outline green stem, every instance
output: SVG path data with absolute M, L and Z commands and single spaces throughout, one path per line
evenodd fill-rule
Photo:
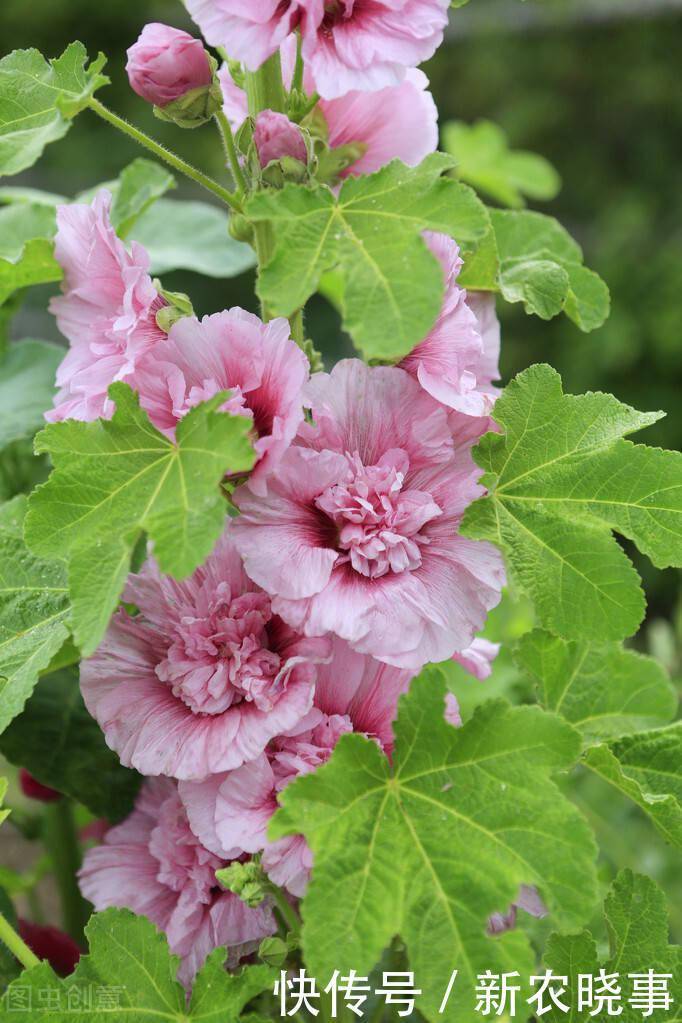
M 81 850 L 77 835 L 72 804 L 67 798 L 62 799 L 47 806 L 45 818 L 45 837 L 46 845 L 51 857 L 53 869 L 59 892 L 64 930 L 78 943 L 82 943 L 84 928 L 89 916 L 88 905 L 80 893 L 76 876 L 81 864 Z
M 0 912 L 0 939 L 26 970 L 40 964 L 40 960 L 31 950 L 16 932 L 4 916 Z
M 300 29 L 296 35 L 297 42 L 295 66 L 291 86 L 291 92 L 296 91 L 301 92 L 303 89 L 303 82 L 304 66 L 302 54 L 302 35 Z
M 95 98 L 91 98 L 89 105 L 91 109 L 107 122 L 148 150 L 175 169 L 209 191 L 235 210 L 240 211 L 240 205 L 237 197 L 211 178 L 157 142 L 152 138 L 107 108 Z
M 280 57 L 277 51 L 255 72 L 246 72 L 246 86 L 249 114 L 254 118 L 263 110 L 272 110 L 278 112 L 286 112 L 286 95 L 283 83 Z
M 221 136 L 226 156 L 236 185 L 241 193 L 245 193 L 247 189 L 247 184 L 240 164 L 235 142 L 230 123 L 222 109 L 217 111 L 215 117 Z
M 269 886 L 269 891 L 275 903 L 276 908 L 283 919 L 290 933 L 294 935 L 299 935 L 301 926 L 299 917 L 281 889 L 274 885 Z
M 291 331 L 291 335 L 294 341 L 300 346 L 302 346 L 305 340 L 305 335 L 303 309 L 301 308 L 294 313 L 289 319 Z

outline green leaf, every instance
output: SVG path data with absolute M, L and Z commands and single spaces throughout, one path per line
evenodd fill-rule
M 68 130 L 72 118 L 85 107 L 96 90 L 110 81 L 101 72 L 106 59 L 102 53 L 89 66 L 86 50 L 82 43 L 75 42 L 70 44 L 60 57 L 47 62 L 38 50 L 32 49 L 14 51 L 0 60 L 0 176 L 15 174 L 31 166 L 38 160 L 47 144 L 63 137 Z
M 2 807 L 7 792 L 8 784 L 7 779 L 3 777 L 0 777 L 0 825 L 8 818 L 10 810 Z
M 489 210 L 500 262 L 499 289 L 508 302 L 523 302 L 527 312 L 549 319 L 563 311 L 582 330 L 588 332 L 602 325 L 608 316 L 610 304 L 608 288 L 598 276 L 583 266 L 583 255 L 579 246 L 555 219 L 536 212 Z
M 668 945 L 668 915 L 663 894 L 653 881 L 624 869 L 618 875 L 605 901 L 604 913 L 609 940 L 608 956 L 600 960 L 594 939 L 588 931 L 573 935 L 552 934 L 548 941 L 544 959 L 545 966 L 558 975 L 568 977 L 572 1005 L 569 1014 L 553 1009 L 544 1017 L 549 1023 L 588 1023 L 595 1018 L 588 1009 L 578 1010 L 578 978 L 581 973 L 598 977 L 600 968 L 607 974 L 620 974 L 622 1015 L 617 1016 L 622 1023 L 641 1023 L 643 1012 L 629 1004 L 628 999 L 632 986 L 628 973 L 646 973 L 650 968 L 661 974 L 672 973 L 675 977 L 668 982 L 675 1000 L 670 1011 L 656 1010 L 648 1018 L 655 1023 L 673 1023 L 681 1018 L 679 999 L 682 994 L 679 971 L 682 961 L 680 948 Z M 608 1018 L 605 1009 L 597 1018 Z
M 586 742 L 612 738 L 636 731 L 654 728 L 668 722 L 674 717 L 678 702 L 675 690 L 662 666 L 655 659 L 621 647 L 618 643 L 598 643 L 568 642 L 541 630 L 535 630 L 521 638 L 515 653 L 517 662 L 534 680 L 538 687 L 539 701 L 546 709 L 560 714 L 581 731 Z
M 29 187 L 13 186 L 1 186 L 0 191 L 0 204 L 16 204 L 21 203 L 54 207 L 60 204 L 66 203 L 70 200 L 63 195 Z
M 45 205 L 18 203 L 0 209 L 0 306 L 17 290 L 30 285 L 60 280 L 62 276 L 61 268 L 54 258 L 52 240 L 55 228 L 55 208 Z
M 524 196 L 540 200 L 552 200 L 558 193 L 561 186 L 559 175 L 549 162 L 541 156 L 526 151 L 513 151 L 509 148 L 507 137 L 500 127 L 490 121 L 482 120 L 472 125 L 459 121 L 448 122 L 444 126 L 442 135 L 445 150 L 457 159 L 456 173 L 459 178 L 503 205 L 519 209 L 525 205 Z
M 93 652 L 105 630 L 126 579 L 133 550 L 143 530 L 151 537 L 161 570 L 179 578 L 187 576 L 208 556 L 224 525 L 226 507 L 219 485 L 225 474 L 248 472 L 254 461 L 249 419 L 216 411 L 225 399 L 224 392 L 193 409 L 178 425 L 175 445 L 151 426 L 129 386 L 117 382 L 108 390 L 117 407 L 113 419 L 87 423 L 70 421 L 48 425 L 36 438 L 36 451 L 49 452 L 55 468 L 48 481 L 31 495 L 26 523 L 27 542 L 34 551 L 47 557 L 68 559 L 75 639 L 85 656 Z
M 548 365 L 536 365 L 515 377 L 495 406 L 495 418 L 505 432 L 485 435 L 473 455 L 486 474 L 483 481 L 490 494 L 468 508 L 462 528 L 469 537 L 493 541 L 504 551 L 513 580 L 533 599 L 540 624 L 565 638 L 599 642 L 621 639 L 635 632 L 643 616 L 645 604 L 637 573 L 610 530 L 615 530 L 633 541 L 658 567 L 682 564 L 682 454 L 625 442 L 623 436 L 657 421 L 662 413 L 640 413 L 607 394 L 564 395 L 559 375 Z
M 68 632 L 66 624 L 69 608 L 65 569 L 62 563 L 43 561 L 27 550 L 22 535 L 22 522 L 26 504 L 25 498 L 19 497 L 0 508 L 0 733 L 21 712 L 36 683 L 39 673 L 44 670 L 67 638 Z
M 608 745 L 601 745 L 588 750 L 583 764 L 639 806 L 650 818 L 653 824 L 668 842 L 682 849 L 682 721 L 666 728 L 624 737 Z
M 143 244 L 150 254 L 152 273 L 162 274 L 179 269 L 190 270 L 210 277 L 223 278 L 236 276 L 255 266 L 255 256 L 251 247 L 232 238 L 229 233 L 229 220 L 227 214 L 218 208 L 202 202 L 161 200 L 142 215 L 130 233 L 131 237 Z
M 115 822 L 123 818 L 131 811 L 140 780 L 136 773 L 121 766 L 117 756 L 107 747 L 102 731 L 86 709 L 80 691 L 77 671 L 66 669 L 40 679 L 22 714 L 13 721 L 0 738 L 0 752 L 12 763 L 24 767 L 41 782 L 82 803 L 96 816 Z
M 326 187 L 311 188 L 293 185 L 258 193 L 247 203 L 246 214 L 251 220 L 271 222 L 275 236 L 274 253 L 261 272 L 257 292 L 275 315 L 291 316 L 316 290 L 325 271 L 338 267 L 345 279 L 342 302 L 344 326 L 366 359 L 396 359 L 405 354 L 428 333 L 437 317 L 445 290 L 441 268 L 420 235 L 427 228 L 450 233 L 461 245 L 483 238 L 489 225 L 486 210 L 468 187 L 441 175 L 453 165 L 450 158 L 435 153 L 416 168 L 407 168 L 397 160 L 371 176 L 347 179 L 337 197 Z
M 169 190 L 176 187 L 175 179 L 172 174 L 159 164 L 144 158 L 137 158 L 121 172 L 113 196 L 111 211 L 111 222 L 120 237 L 124 238 L 128 235 L 136 222 L 157 200 Z
M 400 699 L 392 766 L 376 744 L 359 735 L 343 736 L 327 765 L 288 786 L 280 795 L 281 808 L 271 822 L 271 838 L 303 832 L 315 855 L 312 879 L 302 907 L 305 962 L 320 981 L 335 970 L 368 972 L 396 932 L 405 940 L 411 964 L 424 992 L 416 1007 L 430 1019 L 435 1019 L 452 969 L 458 969 L 457 998 L 452 999 L 445 1020 L 471 1020 L 477 972 L 518 969 L 522 976 L 532 969 L 532 955 L 521 930 L 493 939 L 486 936 L 487 918 L 512 903 L 522 883 L 536 885 L 560 927 L 573 927 L 589 916 L 596 895 L 593 840 L 584 820 L 550 780 L 551 773 L 569 767 L 579 753 L 579 736 L 568 724 L 536 707 L 512 707 L 499 700 L 482 705 L 462 728 L 455 729 L 444 721 L 444 680 L 439 670 L 430 667 L 412 683 L 410 693 Z
M 137 1023 L 237 1023 L 244 1008 L 252 999 L 273 988 L 275 973 L 265 966 L 251 966 L 234 975 L 224 969 L 225 949 L 217 949 L 209 955 L 194 984 L 191 1000 L 187 1006 L 185 990 L 175 978 L 179 960 L 169 953 L 167 939 L 148 920 L 121 909 L 109 909 L 92 917 L 86 928 L 90 954 L 81 958 L 74 974 L 62 981 L 45 962 L 23 972 L 13 986 L 32 992 L 32 1008 L 21 1015 L 29 1023 L 63 1023 L 74 1020 L 80 1023 L 101 1023 L 102 1019 L 125 1019 Z M 0 1011 L 0 1020 L 13 1020 L 14 1013 Z M 109 1000 L 109 1010 L 98 1003 L 100 999 Z
M 44 422 L 43 413 L 51 406 L 54 393 L 56 369 L 64 355 L 64 350 L 58 346 L 35 340 L 24 340 L 10 346 L 0 364 L 0 449 L 16 440 L 33 434 Z

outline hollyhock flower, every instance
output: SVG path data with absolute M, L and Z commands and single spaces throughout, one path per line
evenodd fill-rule
M 412 68 L 400 84 L 386 87 L 374 93 L 352 91 L 333 100 L 321 100 L 317 108 L 324 117 L 328 130 L 328 144 L 332 150 L 343 146 L 360 145 L 362 154 L 340 173 L 340 177 L 372 173 L 396 158 L 414 167 L 438 147 L 437 109 L 428 88 L 428 81 L 423 72 Z M 246 93 L 233 82 L 228 67 L 223 67 L 218 73 L 225 100 L 224 111 L 236 132 L 248 114 Z M 289 46 L 282 47 L 282 61 L 286 80 L 293 74 L 293 53 Z M 306 71 L 305 83 L 307 91 L 311 94 L 317 90 L 312 75 Z
M 111 195 L 102 189 L 91 203 L 58 206 L 55 256 L 64 271 L 63 294 L 51 300 L 50 309 L 56 317 L 59 329 L 70 342 L 69 351 L 58 368 L 56 382 L 60 389 L 54 400 L 55 407 L 44 416 L 49 422 L 72 418 L 88 421 L 113 414 L 113 403 L 107 398 L 107 389 L 113 381 L 129 380 L 141 355 L 166 336 L 156 325 L 156 313 L 166 304 L 154 287 L 149 274 L 149 257 L 142 246 L 133 241 L 129 253 L 117 236 L 109 220 Z
M 453 655 L 452 659 L 456 661 L 467 671 L 478 679 L 482 681 L 488 678 L 492 671 L 492 665 L 500 650 L 500 644 L 491 642 L 481 637 L 477 637 L 467 649 Z
M 249 576 L 273 597 L 273 608 L 288 624 L 312 637 L 331 632 L 347 640 L 357 650 L 399 667 L 417 668 L 428 661 L 440 661 L 468 648 L 490 609 L 498 603 L 505 574 L 500 554 L 492 545 L 458 536 L 458 525 L 467 506 L 484 492 L 477 482 L 480 472 L 472 460 L 470 439 L 460 445 L 452 435 L 446 411 L 436 404 L 405 371 L 394 367 L 369 367 L 357 360 L 339 362 L 331 374 L 315 373 L 306 387 L 304 402 L 311 407 L 314 424 L 302 424 L 295 444 L 285 454 L 265 500 L 256 497 L 248 485 L 238 488 L 233 498 L 241 513 L 233 525 L 233 535 Z
M 426 243 L 442 265 L 446 283 L 446 293 L 439 318 L 429 334 L 399 365 L 418 379 L 423 388 L 439 402 L 464 415 L 488 419 L 498 392 L 491 382 L 499 377 L 500 332 L 492 296 L 471 295 L 457 285 L 457 278 L 463 264 L 457 244 L 445 235 L 425 231 Z M 482 424 L 481 433 L 487 429 L 487 422 Z
M 168 335 L 140 361 L 135 374 L 135 384 L 140 396 L 140 403 L 157 427 L 173 440 L 177 423 L 194 406 L 223 390 L 231 390 L 231 398 L 221 407 L 226 411 L 251 417 L 257 434 L 254 446 L 259 460 L 251 477 L 255 493 L 264 493 L 266 479 L 294 437 L 303 417 L 302 388 L 308 376 L 308 360 L 290 336 L 288 320 L 277 318 L 265 324 L 256 316 L 237 307 L 203 318 L 183 317 L 172 326 Z
M 183 96 L 191 90 L 210 87 L 213 80 L 213 70 L 202 42 L 181 30 L 156 22 L 145 25 L 137 41 L 127 51 L 128 59 L 126 69 L 131 87 L 142 98 L 161 108 Z
M 182 959 L 178 977 L 188 989 L 209 952 L 220 946 L 229 947 L 231 964 L 256 949 L 261 939 L 276 932 L 276 923 L 267 903 L 251 909 L 235 895 L 220 888 L 214 873 L 228 864 L 202 846 L 191 830 L 174 782 L 168 779 L 151 779 L 144 783 L 132 813 L 124 822 L 108 831 L 102 844 L 86 852 L 79 878 L 82 893 L 99 912 L 111 906 L 127 908 L 148 918 L 166 933 L 171 951 Z
M 546 916 L 548 911 L 536 888 L 532 886 L 522 885 L 516 900 L 506 913 L 496 913 L 491 916 L 488 922 L 488 930 L 491 935 L 501 934 L 514 928 L 516 924 L 518 907 L 533 917 L 542 918 Z
M 272 740 L 267 749 L 258 759 L 234 771 L 211 776 L 201 782 L 181 782 L 179 789 L 193 831 L 205 846 L 217 855 L 234 856 L 240 849 L 251 853 L 262 852 L 262 865 L 274 883 L 289 890 L 292 895 L 299 897 L 305 893 L 313 856 L 303 836 L 292 836 L 273 842 L 267 840 L 267 825 L 277 806 L 277 796 L 295 777 L 312 772 L 327 760 L 343 733 L 358 732 L 374 740 L 388 753 L 393 749 L 392 723 L 395 717 L 398 698 L 408 687 L 413 672 L 392 667 L 355 652 L 343 641 L 335 639 L 331 661 L 319 667 L 314 708 L 296 728 Z
M 56 973 L 62 977 L 66 977 L 73 972 L 80 959 L 81 951 L 71 937 L 54 926 L 38 924 L 19 918 L 17 930 L 22 939 L 39 959 L 47 961 Z
M 271 162 L 287 157 L 293 158 L 303 163 L 307 163 L 308 156 L 304 139 L 300 129 L 283 114 L 270 110 L 260 112 L 255 121 L 254 134 L 254 141 L 258 155 L 260 165 L 264 168 Z
M 227 528 L 208 561 L 182 583 L 161 575 L 152 558 L 138 575 L 130 576 L 123 598 L 139 610 L 133 615 L 123 608 L 116 614 L 98 651 L 81 666 L 81 687 L 87 708 L 103 729 L 108 745 L 117 752 L 122 762 L 148 776 L 165 775 L 181 779 L 202 779 L 211 773 L 229 770 L 257 757 L 273 737 L 295 727 L 312 707 L 316 664 L 329 655 L 329 641 L 302 639 L 273 613 L 270 598 L 247 578 Z
M 280 45 L 293 30 L 300 26 L 303 43 L 303 57 L 314 76 L 319 94 L 326 99 L 332 99 L 354 90 L 373 91 L 402 82 L 407 68 L 413 68 L 431 57 L 441 42 L 448 15 L 449 0 L 282 0 L 267 0 L 259 4 L 246 3 L 242 0 L 187 0 L 188 10 L 211 44 L 224 46 L 230 56 L 242 62 L 250 70 L 256 70 Z

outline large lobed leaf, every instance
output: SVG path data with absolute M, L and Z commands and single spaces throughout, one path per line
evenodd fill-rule
M 65 566 L 59 561 L 46 562 L 27 550 L 21 530 L 27 499 L 19 497 L 0 508 L 0 732 L 21 712 L 36 683 L 39 673 L 46 669 L 68 636 L 67 624 L 69 605 Z
M 232 238 L 229 233 L 229 219 L 224 210 L 206 203 L 194 201 L 162 200 L 156 203 L 143 214 L 130 232 L 130 236 L 144 245 L 150 256 L 152 273 L 162 274 L 179 269 L 185 269 L 215 278 L 233 277 L 255 266 L 255 254 L 251 247 Z
M 345 279 L 342 306 L 344 326 L 366 359 L 398 359 L 425 337 L 437 318 L 444 292 L 443 274 L 438 262 L 420 236 L 424 228 L 446 232 L 462 243 L 473 242 L 483 237 L 489 225 L 486 210 L 469 188 L 441 175 L 454 164 L 451 158 L 435 153 L 414 169 L 395 161 L 370 176 L 347 179 L 337 197 L 329 188 L 288 185 L 282 190 L 261 191 L 248 202 L 245 213 L 253 222 L 270 221 L 275 237 L 274 252 L 261 271 L 257 291 L 274 315 L 290 316 L 316 291 L 323 273 L 337 266 Z
M 633 444 L 622 437 L 656 421 L 662 413 L 640 413 L 607 394 L 564 395 L 559 375 L 548 365 L 536 365 L 515 377 L 495 406 L 495 418 L 505 432 L 487 434 L 474 451 L 476 461 L 486 471 L 483 480 L 490 494 L 469 507 L 462 528 L 468 537 L 491 540 L 504 551 L 512 577 L 534 602 L 540 624 L 565 638 L 601 642 L 621 639 L 635 632 L 643 616 L 645 604 L 637 573 L 612 534 L 612 529 L 631 539 L 659 567 L 682 564 L 682 454 Z
M 618 643 L 569 642 L 538 629 L 522 637 L 516 649 L 516 661 L 537 683 L 540 703 L 548 710 L 559 713 L 580 730 L 587 744 L 667 724 L 674 716 L 678 702 L 676 693 L 662 665 L 655 659 L 621 647 Z
M 459 178 L 503 205 L 518 208 L 525 206 L 524 196 L 534 199 L 547 200 L 553 199 L 559 191 L 561 183 L 558 173 L 544 157 L 530 152 L 510 149 L 504 131 L 491 121 L 481 120 L 472 125 L 459 121 L 451 121 L 444 125 L 442 133 L 444 149 L 457 159 L 455 171 Z
M 254 461 L 249 419 L 217 411 L 225 399 L 225 393 L 197 406 L 179 423 L 175 445 L 157 431 L 140 408 L 136 396 L 126 384 L 116 383 L 109 392 L 117 407 L 112 419 L 86 423 L 70 421 L 48 425 L 36 438 L 36 451 L 49 453 L 55 467 L 50 479 L 31 495 L 26 523 L 27 543 L 37 554 L 68 560 L 74 635 L 84 655 L 94 652 L 113 612 L 129 570 L 132 552 L 143 531 L 150 536 L 161 569 L 177 577 L 187 576 L 208 556 L 224 525 L 226 507 L 219 485 L 225 474 L 248 472 Z
M 232 975 L 223 968 L 227 950 L 218 948 L 210 954 L 194 982 L 191 1000 L 187 1003 L 185 990 L 176 979 L 179 959 L 169 953 L 167 939 L 145 918 L 136 916 L 127 910 L 109 909 L 92 917 L 86 928 L 90 954 L 81 958 L 75 972 L 65 979 L 58 978 L 47 963 L 25 970 L 9 989 L 5 1006 L 0 1001 L 0 1022 L 11 1023 L 17 1016 L 11 1008 L 14 990 L 23 989 L 23 1005 L 30 1001 L 31 1007 L 20 1014 L 27 1023 L 101 1023 L 102 1019 L 127 1020 L 131 1023 L 237 1023 L 246 1005 L 257 996 L 273 988 L 275 972 L 264 966 L 252 966 Z
M 46 145 L 63 137 L 68 130 L 72 118 L 87 105 L 94 92 L 110 80 L 100 73 L 106 61 L 102 53 L 89 66 L 86 49 L 81 42 L 75 42 L 70 44 L 60 57 L 47 62 L 38 50 L 32 49 L 14 51 L 0 60 L 0 176 L 15 174 L 33 165 L 41 155 Z
M 435 1019 L 452 970 L 458 968 L 457 992 L 443 1019 L 471 1020 L 477 972 L 532 971 L 533 956 L 521 930 L 491 940 L 485 933 L 489 914 L 507 908 L 523 884 L 536 884 L 560 927 L 574 927 L 589 916 L 595 897 L 594 843 L 584 820 L 550 780 L 552 772 L 570 767 L 579 754 L 580 738 L 571 726 L 535 707 L 513 707 L 498 701 L 484 704 L 460 730 L 444 721 L 444 680 L 439 670 L 427 669 L 400 701 L 392 766 L 376 744 L 358 735 L 343 736 L 327 765 L 287 787 L 280 797 L 282 806 L 271 823 L 271 837 L 300 832 L 306 836 L 315 856 L 312 880 L 303 904 L 303 946 L 308 968 L 324 984 L 334 969 L 368 972 L 396 932 L 406 941 L 409 958 L 424 993 L 417 1006 L 429 1019 Z
M 595 1018 L 588 1008 L 578 1010 L 578 976 L 588 974 L 597 979 L 601 968 L 607 975 L 618 974 L 621 993 L 619 1020 L 623 1023 L 641 1023 L 643 1010 L 630 1005 L 628 999 L 632 986 L 628 973 L 642 974 L 653 968 L 657 974 L 674 974 L 667 984 L 674 1000 L 669 1010 L 656 1009 L 648 1018 L 654 1023 L 674 1023 L 682 1018 L 682 949 L 668 944 L 668 915 L 663 894 L 653 881 L 624 869 L 618 875 L 604 903 L 604 913 L 609 940 L 608 955 L 603 959 L 599 956 L 596 943 L 591 933 L 586 931 L 573 935 L 550 935 L 544 958 L 545 964 L 555 975 L 568 977 L 568 994 L 561 1000 L 569 1002 L 569 1014 L 553 1008 L 544 1018 L 550 1023 L 588 1023 Z M 607 1018 L 605 1009 L 596 1018 Z
M 85 707 L 80 690 L 77 670 L 67 669 L 42 677 L 21 714 L 12 721 L 0 738 L 0 751 L 10 762 L 26 768 L 37 780 L 82 803 L 97 816 L 112 822 L 120 820 L 131 811 L 140 780 L 137 774 L 121 765 L 116 754 L 107 747 L 102 731 Z
M 473 252 L 465 252 L 465 264 L 459 280 L 461 284 L 470 289 L 499 291 L 506 300 L 513 303 L 522 302 L 526 311 L 545 319 L 553 318 L 563 311 L 581 330 L 588 332 L 601 326 L 608 317 L 610 304 L 608 288 L 598 275 L 583 265 L 583 255 L 580 247 L 554 218 L 532 211 L 508 211 L 491 209 L 489 213 L 491 225 L 490 230 Z
M 626 736 L 609 744 L 595 746 L 586 752 L 583 761 L 586 766 L 620 793 L 634 802 L 650 819 L 664 839 L 678 848 L 682 848 L 682 721 L 668 727 Z
M 14 291 L 27 286 L 61 280 L 62 270 L 53 255 L 52 239 L 55 229 L 55 217 L 54 208 L 44 204 L 19 202 L 0 209 L 0 306 L 4 303 Z

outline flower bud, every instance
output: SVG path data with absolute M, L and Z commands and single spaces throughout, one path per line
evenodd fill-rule
M 126 68 L 131 86 L 136 93 L 154 105 L 156 115 L 162 119 L 172 121 L 183 127 L 195 127 L 209 120 L 222 105 L 222 94 L 215 75 L 217 63 L 206 51 L 201 41 L 180 30 L 158 23 L 151 23 L 145 26 L 137 42 L 129 48 Z
M 245 863 L 234 861 L 229 867 L 216 870 L 216 878 L 221 886 L 237 895 L 249 907 L 254 908 L 261 904 L 265 898 L 267 882 L 264 874 L 259 864 L 252 860 Z
M 270 110 L 266 110 L 257 115 L 253 136 L 261 168 L 266 168 L 272 161 L 279 161 L 286 158 L 292 158 L 305 166 L 308 160 L 308 154 L 306 144 L 301 129 L 283 114 Z
M 165 290 L 158 279 L 154 279 L 153 283 L 165 303 L 156 313 L 156 325 L 165 333 L 169 333 L 172 325 L 182 318 L 195 315 L 190 298 L 184 293 Z
M 23 794 L 29 798 L 46 803 L 56 802 L 62 798 L 61 793 L 39 782 L 26 770 L 22 768 L 19 773 L 19 782 Z

